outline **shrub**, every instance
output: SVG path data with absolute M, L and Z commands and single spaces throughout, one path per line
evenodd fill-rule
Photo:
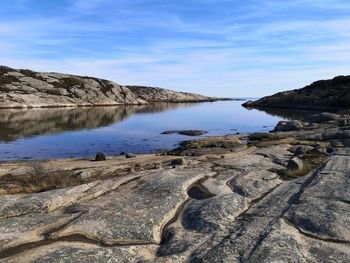
M 31 162 L 28 166 L 25 174 L 7 174 L 1 178 L 0 189 L 0 194 L 8 194 L 29 193 L 33 193 L 46 191 L 56 189 L 77 185 L 83 183 L 79 176 L 75 175 L 71 171 L 54 169 L 50 165 L 46 166 L 41 163 L 37 162 Z

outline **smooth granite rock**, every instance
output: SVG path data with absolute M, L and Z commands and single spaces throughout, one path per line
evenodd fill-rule
M 190 93 L 177 92 L 169 90 L 157 88 L 130 86 L 122 86 L 111 81 L 91 77 L 79 76 L 57 73 L 46 73 L 36 72 L 29 70 L 18 70 L 2 66 L 0 66 L 0 108 L 29 108 L 52 107 L 98 106 L 115 105 L 146 104 L 152 102 L 188 102 L 213 101 L 219 99 Z
M 111 157 L 102 162 L 78 159 L 54 160 L 50 162 L 52 169 L 65 169 L 86 178 L 80 185 L 39 192 L 0 195 L 0 262 L 159 262 L 237 262 L 241 263 L 270 262 L 350 262 L 350 208 L 350 149 L 343 146 L 333 150 L 329 155 L 314 152 L 316 148 L 328 149 L 336 139 L 327 140 L 345 127 L 333 121 L 303 127 L 295 131 L 214 137 L 187 142 L 180 152 L 201 149 L 201 154 L 190 156 L 152 155 L 139 155 L 128 160 L 125 156 Z M 278 171 L 286 168 L 300 145 L 304 161 L 313 155 L 322 156 L 320 164 L 307 174 L 288 181 L 282 181 Z M 26 173 L 26 162 L 0 162 L 0 179 L 10 175 L 19 176 Z M 251 142 L 247 147 L 239 147 L 248 138 Z M 225 149 L 224 153 L 216 154 L 218 148 Z

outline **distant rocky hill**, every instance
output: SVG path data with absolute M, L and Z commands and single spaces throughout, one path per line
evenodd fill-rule
M 46 73 L 36 72 L 29 70 L 17 70 L 4 66 L 0 66 L 0 108 L 44 107 L 94 106 L 146 104 L 150 102 L 195 102 L 221 100 L 221 99 L 189 93 L 176 92 L 164 89 L 134 86 L 130 87 L 120 85 L 111 81 L 90 77 L 79 76 L 57 73 Z
M 166 89 L 152 87 L 134 86 L 125 86 L 140 98 L 148 102 L 165 102 L 163 101 L 172 102 L 179 102 L 177 101 L 186 102 L 196 101 L 211 100 L 215 100 L 215 98 L 210 98 L 200 95 L 191 93 L 179 92 L 174 91 Z
M 339 76 L 329 80 L 323 80 L 317 81 L 303 88 L 278 93 L 271 96 L 264 97 L 256 101 L 249 101 L 243 104 L 243 106 L 250 107 L 264 107 L 287 108 L 312 109 L 326 110 L 333 109 L 346 109 L 350 108 L 350 76 Z

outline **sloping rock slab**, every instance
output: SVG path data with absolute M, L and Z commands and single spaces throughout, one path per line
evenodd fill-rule
M 87 212 L 77 220 L 67 225 L 67 227 L 53 236 L 58 237 L 80 234 L 106 244 L 135 244 L 156 243 L 160 243 L 162 229 L 166 223 L 175 216 L 180 206 L 189 198 L 186 193 L 187 188 L 195 182 L 213 173 L 205 169 L 195 168 L 185 169 L 176 169 L 156 171 L 143 177 L 143 181 L 130 192 L 123 195 L 117 192 L 108 194 L 92 201 L 80 204 Z

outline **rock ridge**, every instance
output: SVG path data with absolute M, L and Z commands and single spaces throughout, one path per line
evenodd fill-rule
M 264 97 L 255 101 L 248 101 L 242 105 L 248 108 L 250 107 L 265 108 L 290 108 L 299 109 L 322 110 L 328 110 L 350 109 L 350 76 L 338 76 L 334 78 L 326 80 L 320 80 L 313 83 L 300 89 L 296 89 L 277 93 L 273 95 Z
M 209 97 L 191 93 L 179 92 L 158 88 L 134 86 L 126 86 L 120 85 L 112 81 L 91 77 L 71 75 L 62 73 L 44 72 L 35 72 L 30 70 L 20 69 L 19 70 L 0 65 L 0 108 L 9 108 L 72 107 L 110 106 L 115 105 L 139 105 L 157 102 L 200 102 L 222 100 L 218 98 Z

